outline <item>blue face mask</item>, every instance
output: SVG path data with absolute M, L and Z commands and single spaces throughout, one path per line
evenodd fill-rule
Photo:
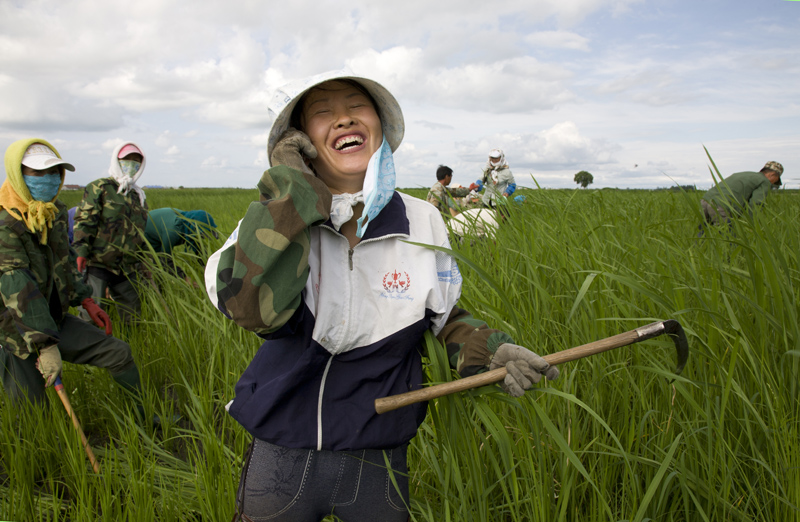
M 396 180 L 395 170 L 391 148 L 384 135 L 381 147 L 374 153 L 369 162 L 363 188 L 365 203 L 362 215 L 357 221 L 357 237 L 362 238 L 370 222 L 375 218 L 391 199 L 394 193 Z
M 24 180 L 33 199 L 45 202 L 50 202 L 58 193 L 61 183 L 61 178 L 60 174 L 48 174 L 43 176 L 23 175 Z

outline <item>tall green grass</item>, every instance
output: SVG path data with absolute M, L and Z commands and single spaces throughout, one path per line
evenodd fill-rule
M 563 365 L 560 380 L 543 384 L 517 401 L 490 387 L 435 400 L 409 452 L 413 520 L 422 521 L 584 521 L 669 521 L 796 520 L 800 502 L 800 452 L 798 448 L 798 315 L 800 202 L 796 194 L 775 193 L 762 211 L 734 222 L 732 229 L 712 229 L 698 239 L 700 193 L 597 190 L 528 190 L 493 240 L 453 242 L 465 280 L 461 305 L 538 353 L 547 354 L 609 336 L 661 319 L 678 319 L 688 335 L 692 355 L 682 376 L 674 377 L 675 348 L 666 336 Z M 146 288 L 143 323 L 131 328 L 114 321 L 115 334 L 131 343 L 144 380 L 146 409 L 166 421 L 160 432 L 136 422 L 129 399 L 102 370 L 65 364 L 63 380 L 102 467 L 102 475 L 93 475 L 79 440 L 54 393 L 47 404 L 34 407 L 0 402 L 0 518 L 4 520 L 230 520 L 242 458 L 250 436 L 223 411 L 236 381 L 259 346 L 259 339 L 225 320 L 204 295 L 200 259 L 179 251 L 176 260 L 198 287 L 176 278 L 156 263 L 153 286 Z M 147 190 L 150 207 L 205 208 L 216 218 L 223 236 L 204 245 L 210 253 L 232 231 L 256 191 Z M 430 336 L 425 341 L 428 379 L 438 383 L 453 378 L 442 350 Z

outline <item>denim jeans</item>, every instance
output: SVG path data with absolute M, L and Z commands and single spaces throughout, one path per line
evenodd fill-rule
M 237 516 L 233 520 L 254 521 L 270 521 L 317 522 L 332 514 L 344 521 L 358 521 L 403 522 L 408 519 L 408 504 L 407 445 L 389 450 L 332 451 L 284 448 L 254 438 L 242 472 L 237 498 Z M 391 474 L 386 465 L 387 459 L 391 467 Z

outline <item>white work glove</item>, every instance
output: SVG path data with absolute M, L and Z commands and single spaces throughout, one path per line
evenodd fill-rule
M 40 350 L 36 365 L 37 370 L 42 374 L 46 382 L 45 387 L 48 387 L 52 385 L 61 372 L 62 368 L 62 359 L 57 345 L 54 345 Z
M 305 157 L 313 159 L 317 157 L 317 151 L 307 135 L 301 131 L 290 127 L 282 134 L 274 148 L 270 158 L 272 167 L 282 165 L 310 174 L 314 174 L 305 162 Z
M 549 380 L 555 380 L 559 374 L 557 367 L 551 366 L 541 357 L 524 347 L 508 343 L 505 343 L 499 346 L 490 364 L 490 371 L 505 366 L 507 374 L 501 386 L 505 392 L 514 397 L 521 397 L 527 389 L 531 388 L 533 384 L 538 383 L 543 375 Z

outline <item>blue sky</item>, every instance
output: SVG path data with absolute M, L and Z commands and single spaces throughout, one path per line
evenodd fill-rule
M 654 188 L 686 183 L 704 189 L 712 184 L 705 145 L 724 175 L 741 170 L 757 170 L 771 159 L 785 165 L 784 186 L 800 189 L 800 2 L 781 0 L 521 0 L 486 2 L 463 0 L 376 2 L 363 5 L 324 1 L 198 3 L 186 1 L 0 0 L 0 145 L 4 149 L 17 138 L 40 137 L 50 140 L 78 170 L 67 177 L 69 183 L 84 184 L 106 175 L 111 152 L 119 140 L 133 140 L 143 148 L 149 161 L 139 184 L 196 187 L 253 187 L 266 166 L 266 138 L 270 124 L 266 108 L 272 90 L 286 81 L 345 66 L 386 86 L 398 99 L 405 113 L 406 135 L 395 157 L 399 187 L 428 187 L 435 181 L 435 168 L 443 163 L 455 169 L 454 183 L 470 184 L 478 175 L 490 148 L 502 148 L 520 185 L 573 189 L 573 174 L 584 169 L 594 174 L 594 187 Z

